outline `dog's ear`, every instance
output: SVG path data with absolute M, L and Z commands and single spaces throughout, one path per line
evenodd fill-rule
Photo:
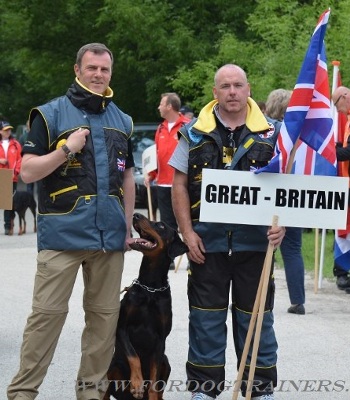
M 181 255 L 189 251 L 189 249 L 187 245 L 183 242 L 177 232 L 174 232 L 174 238 L 172 242 L 169 246 L 168 249 L 168 254 L 170 258 L 175 259 L 176 257 Z

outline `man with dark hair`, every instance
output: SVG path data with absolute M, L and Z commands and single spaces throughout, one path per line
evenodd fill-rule
M 191 120 L 180 113 L 180 109 L 181 105 L 181 101 L 178 95 L 172 91 L 161 95 L 161 99 L 158 108 L 160 114 L 163 120 L 159 125 L 155 134 L 155 140 L 157 155 L 157 170 L 152 172 L 145 176 L 145 185 L 148 186 L 152 180 L 156 182 L 157 202 L 161 220 L 166 223 L 177 231 L 177 222 L 173 210 L 171 200 L 171 189 L 174 173 L 174 169 L 167 164 L 178 142 L 178 130 L 185 124 Z M 172 262 L 171 269 L 176 268 Z
M 30 114 L 31 129 L 23 149 L 21 176 L 25 183 L 40 181 L 39 190 L 38 243 L 37 272 L 35 280 L 32 308 L 24 333 L 19 370 L 9 386 L 7 393 L 9 400 L 23 399 L 30 400 L 35 399 L 51 361 L 68 312 L 68 303 L 81 265 L 83 274 L 84 286 L 83 306 L 85 314 L 85 325 L 81 342 L 81 363 L 77 378 L 76 398 L 80 400 L 101 399 L 107 387 L 107 372 L 113 353 L 120 303 L 120 288 L 124 259 L 124 252 L 130 240 L 135 191 L 132 169 L 134 165 L 130 140 L 133 124 L 131 117 L 121 111 L 112 101 L 113 92 L 109 85 L 112 73 L 113 58 L 109 49 L 99 42 L 83 46 L 79 51 L 74 68 L 76 79 L 65 95 L 33 109 Z

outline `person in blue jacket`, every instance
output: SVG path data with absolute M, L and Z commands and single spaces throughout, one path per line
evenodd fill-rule
M 76 399 L 101 399 L 107 387 L 107 372 L 113 353 L 120 303 L 120 288 L 124 259 L 124 251 L 129 248 L 135 191 L 132 169 L 134 162 L 131 150 L 132 119 L 112 102 L 113 92 L 109 85 L 112 73 L 113 53 L 102 43 L 90 43 L 80 48 L 74 67 L 76 77 L 66 94 L 32 110 L 29 115 L 31 128 L 23 148 L 22 179 L 25 183 L 39 181 L 38 196 L 38 227 L 37 238 L 38 246 L 37 265 L 31 313 L 26 323 L 21 350 L 19 370 L 8 387 L 7 392 L 8 399 L 34 399 L 51 363 L 59 337 L 68 313 L 68 303 L 81 265 L 84 281 L 83 305 L 85 316 L 85 324 L 81 341 L 81 361 L 76 380 Z
M 175 169 L 172 193 L 174 211 L 185 242 L 189 248 L 190 269 L 188 281 L 189 317 L 189 344 L 188 359 L 186 364 L 188 387 L 193 400 L 215 399 L 225 387 L 225 353 L 227 341 L 227 328 L 226 323 L 229 300 L 232 300 L 232 323 L 236 354 L 239 366 L 269 242 L 275 247 L 280 245 L 285 231 L 283 227 L 273 227 L 239 224 L 199 222 L 201 182 L 203 168 L 253 171 L 266 165 L 273 156 L 274 147 L 281 124 L 277 121 L 271 123 L 264 115 L 256 103 L 250 96 L 250 88 L 245 71 L 237 65 L 228 64 L 219 68 L 215 75 L 213 93 L 215 99 L 206 105 L 192 121 L 180 129 L 180 141 L 169 162 Z M 273 269 L 271 271 L 257 361 L 252 392 L 252 397 L 266 400 L 273 399 L 274 388 L 277 384 L 277 344 L 273 327 L 273 314 L 274 292 Z M 246 382 L 249 372 L 250 354 L 243 374 L 242 393 L 246 394 Z
M 285 272 L 286 279 L 290 302 L 291 304 L 287 311 L 292 314 L 305 315 L 305 270 L 304 261 L 302 253 L 302 240 L 303 228 L 297 227 L 286 227 L 286 232 L 280 247 L 280 251 L 282 256 Z M 265 115 L 270 118 L 280 121 L 282 121 L 291 97 L 293 91 L 281 88 L 279 88 L 270 92 L 266 101 Z

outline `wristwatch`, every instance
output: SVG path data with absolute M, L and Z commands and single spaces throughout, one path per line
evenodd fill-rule
M 64 152 L 65 152 L 66 158 L 68 161 L 72 161 L 74 158 L 75 157 L 75 153 L 71 152 L 67 145 L 65 144 L 64 143 L 61 147 Z

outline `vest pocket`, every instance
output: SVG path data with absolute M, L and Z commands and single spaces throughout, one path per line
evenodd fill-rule
M 78 189 L 78 186 L 76 185 L 74 185 L 69 187 L 61 189 L 52 193 L 50 193 L 50 197 L 53 204 L 55 201 L 57 199 L 55 198 L 59 196 Z
M 267 165 L 271 159 L 273 155 L 273 148 L 270 144 L 257 142 L 259 143 L 255 143 L 252 147 L 247 153 L 248 166 L 251 167 L 259 168 L 263 167 Z

